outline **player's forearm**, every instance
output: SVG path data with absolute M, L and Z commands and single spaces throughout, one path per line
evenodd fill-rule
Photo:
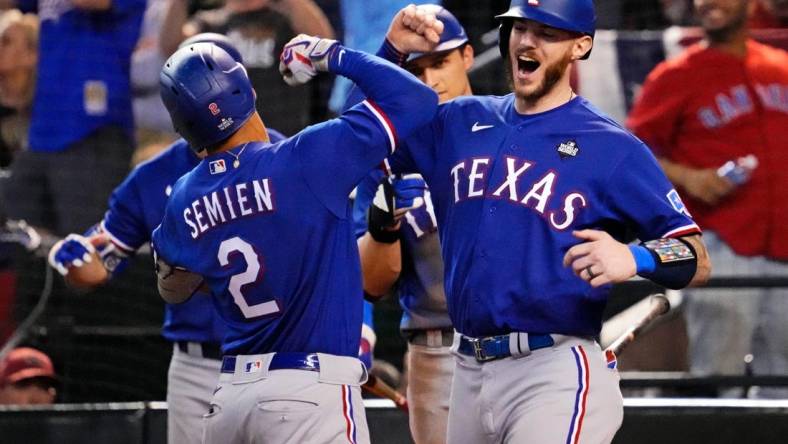
M 289 19 L 291 27 L 296 34 L 302 33 L 323 38 L 335 38 L 335 32 L 328 19 L 318 5 L 313 0 L 281 0 L 272 4 L 274 9 L 280 12 Z
M 384 296 L 390 289 L 398 278 L 401 271 L 401 251 L 400 242 L 388 243 L 382 243 L 376 241 L 367 233 L 359 239 L 358 242 L 362 270 L 364 291 L 371 296 L 378 298 Z
M 170 4 L 163 20 L 159 37 L 159 46 L 161 54 L 168 57 L 177 50 L 178 46 L 186 37 L 183 30 L 188 18 L 188 4 L 187 0 L 169 0 Z
M 691 236 L 682 237 L 682 239 L 690 243 L 694 247 L 697 260 L 697 269 L 693 278 L 688 286 L 698 286 L 707 282 L 711 273 L 711 263 L 708 252 L 699 234 Z
M 435 92 L 408 72 L 378 57 L 342 47 L 343 54 L 333 57 L 331 61 L 331 71 L 344 76 L 355 82 L 365 96 L 374 102 L 384 112 L 386 116 L 393 124 L 399 137 L 404 138 L 429 121 L 437 109 L 438 98 Z

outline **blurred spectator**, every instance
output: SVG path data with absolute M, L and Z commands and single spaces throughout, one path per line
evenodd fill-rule
M 389 26 L 390 20 L 402 8 L 413 2 L 409 0 L 377 0 L 373 1 L 361 0 L 341 0 L 341 10 L 344 26 L 343 44 L 351 48 L 375 54 L 384 38 Z M 330 108 L 336 112 L 342 110 L 352 85 L 350 81 L 340 77 L 335 82 L 330 102 Z M 433 1 L 438 5 L 441 1 Z
M 33 348 L 20 347 L 11 351 L 0 364 L 0 405 L 44 405 L 53 404 L 56 398 L 58 381 L 52 362 L 46 354 Z
M 129 74 L 131 53 L 137 41 L 146 0 L 81 0 L 61 1 L 39 0 L 0 0 L 0 7 L 18 6 L 22 11 L 37 12 L 40 20 L 39 61 L 29 135 L 29 149 L 20 153 L 12 165 L 12 176 L 5 190 L 9 217 L 26 220 L 32 224 L 63 234 L 77 230 L 99 219 L 111 191 L 126 174 L 133 148 L 133 123 Z
M 168 145 L 177 138 L 172 126 L 169 116 L 160 98 L 159 76 L 163 65 L 169 54 L 163 54 L 160 50 L 159 40 L 162 25 L 168 10 L 168 1 L 150 1 L 144 15 L 140 37 L 131 59 L 131 79 L 133 98 L 132 100 L 138 150 L 149 150 L 152 144 L 157 145 L 159 151 Z M 151 157 L 146 153 L 145 158 Z
M 748 37 L 746 22 L 753 5 L 749 0 L 695 0 L 696 11 L 705 36 L 701 42 L 690 47 L 677 58 L 661 63 L 650 73 L 627 122 L 636 134 L 653 148 L 668 176 L 683 193 L 690 211 L 704 231 L 704 237 L 717 277 L 788 277 L 788 204 L 783 195 L 788 185 L 788 159 L 785 155 L 785 142 L 788 138 L 788 53 L 756 42 Z M 756 375 L 788 375 L 788 288 L 746 289 L 686 290 L 690 369 L 697 375 L 724 374 L 744 374 L 744 355 L 754 354 L 753 370 Z M 760 392 L 765 398 L 787 391 L 770 390 Z M 677 201 L 676 210 L 685 210 Z
M 788 27 L 788 0 L 752 0 L 756 2 L 755 10 L 750 18 L 749 25 L 751 29 L 760 28 L 774 29 L 775 28 L 784 28 Z
M 38 20 L 34 15 L 20 13 L 18 10 L 9 10 L 0 15 L 0 168 L 5 168 L 9 166 L 15 154 L 27 147 L 28 133 L 37 60 Z
M 671 26 L 688 26 L 693 23 L 692 4 L 692 0 L 616 0 L 621 2 L 621 24 L 618 28 L 632 30 L 652 30 L 664 29 Z
M 286 85 L 278 72 L 279 56 L 285 43 L 299 33 L 329 38 L 334 38 L 334 31 L 325 15 L 312 0 L 227 0 L 222 9 L 198 11 L 192 18 L 188 16 L 189 0 L 171 0 L 170 7 L 162 28 L 161 41 L 162 54 L 171 54 L 183 39 L 199 32 L 216 32 L 227 35 L 238 49 L 242 56 L 253 86 L 257 94 L 257 108 L 265 123 L 287 135 L 294 134 L 310 124 L 313 108 L 319 105 L 314 99 L 313 86 L 309 84 L 293 88 Z

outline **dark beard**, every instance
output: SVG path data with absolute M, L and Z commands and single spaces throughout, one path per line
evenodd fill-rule
M 745 26 L 748 18 L 747 9 L 747 2 L 743 2 L 742 10 L 738 11 L 734 19 L 726 25 L 718 29 L 704 29 L 705 32 L 709 41 L 715 43 L 725 43 L 731 41 L 736 34 Z
M 545 74 L 542 82 L 534 92 L 521 97 L 525 102 L 529 106 L 536 104 L 539 100 L 551 91 L 565 73 L 568 66 L 572 61 L 572 55 L 568 49 L 563 58 L 551 65 L 546 67 Z M 513 79 L 513 75 L 510 67 L 509 71 L 510 79 Z M 513 85 L 513 80 L 511 82 Z

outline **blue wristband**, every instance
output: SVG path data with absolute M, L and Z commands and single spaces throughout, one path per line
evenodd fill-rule
M 638 245 L 628 245 L 629 248 L 634 258 L 636 264 L 637 274 L 650 273 L 656 269 L 656 260 L 650 251 L 645 247 Z

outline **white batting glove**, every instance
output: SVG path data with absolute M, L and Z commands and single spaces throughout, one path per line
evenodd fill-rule
M 299 34 L 286 44 L 280 57 L 279 71 L 283 76 L 284 81 L 291 86 L 295 86 L 307 83 L 312 78 L 320 71 L 327 71 L 330 58 L 333 54 L 333 49 L 340 44 L 336 40 L 324 39 L 303 34 Z
M 68 273 L 68 266 L 80 267 L 92 261 L 92 255 L 95 251 L 94 247 L 87 238 L 78 234 L 69 234 L 66 238 L 60 241 L 53 246 L 48 256 L 48 261 L 51 266 L 64 276 Z

